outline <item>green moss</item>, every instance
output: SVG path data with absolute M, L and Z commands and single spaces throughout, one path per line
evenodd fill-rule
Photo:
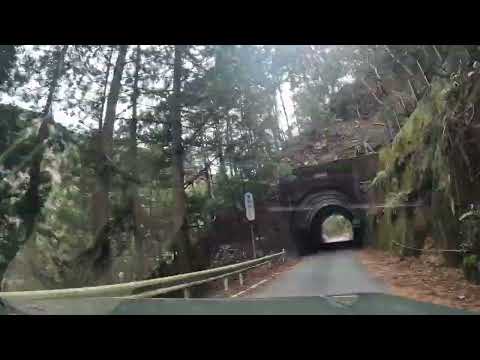
M 412 219 L 405 215 L 405 210 L 400 208 L 389 208 L 385 208 L 383 216 L 377 218 L 377 222 L 375 226 L 376 237 L 376 247 L 390 252 L 397 255 L 404 255 L 408 250 L 397 245 L 398 244 L 410 244 L 413 234 L 413 226 Z
M 416 109 L 410 116 L 390 146 L 381 150 L 379 155 L 380 165 L 380 171 L 374 181 L 372 187 L 380 188 L 386 193 L 384 215 L 376 219 L 375 230 L 378 247 L 398 254 L 413 255 L 412 251 L 393 244 L 395 243 L 416 247 L 423 242 L 424 238 L 431 227 L 429 223 L 414 211 L 404 206 L 415 199 L 429 194 L 433 187 L 445 189 L 449 189 L 448 164 L 438 144 L 440 139 L 443 126 L 441 113 L 445 110 L 446 96 L 442 91 L 445 86 L 443 80 L 432 84 L 429 95 L 419 102 Z M 422 228 L 417 232 L 416 227 Z
M 404 205 L 408 202 L 409 192 L 403 191 L 400 192 L 396 193 L 389 193 L 387 196 L 386 206 L 395 209 Z
M 432 99 L 432 102 L 437 113 L 441 113 L 445 112 L 447 95 L 451 85 L 449 82 L 443 79 L 437 79 L 432 85 L 430 93 L 430 99 Z
M 425 134 L 432 121 L 434 115 L 434 111 L 431 103 L 420 103 L 402 128 L 402 129 L 396 137 L 392 145 L 392 149 L 393 157 L 399 160 L 403 159 L 423 147 Z
M 421 173 L 415 165 L 416 164 L 408 163 L 407 164 L 404 171 L 402 172 L 400 181 L 401 185 L 400 187 L 402 192 L 408 194 L 414 191 L 414 190 L 419 184 L 419 180 Z
M 375 230 L 376 236 L 375 235 L 376 241 L 375 245 L 379 248 L 383 250 L 390 251 L 392 247 L 391 238 L 391 234 L 393 227 L 391 221 L 391 215 L 389 209 L 385 209 L 384 214 L 376 218 Z
M 477 264 L 479 261 L 479 257 L 480 256 L 471 254 L 472 255 L 468 255 L 463 258 L 463 264 L 464 268 L 471 269 L 476 269 Z
M 389 176 L 385 170 L 382 170 L 378 172 L 376 176 L 372 181 L 370 185 L 370 188 L 377 189 L 385 189 L 385 186 Z

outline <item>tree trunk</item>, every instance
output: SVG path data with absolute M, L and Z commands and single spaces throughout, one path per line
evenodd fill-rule
M 153 200 L 154 191 L 153 188 L 154 186 L 154 182 L 152 182 L 152 184 L 150 186 L 150 191 L 149 208 L 149 216 L 152 216 Z
M 186 197 L 184 189 L 184 151 L 182 141 L 181 104 L 181 83 L 183 68 L 183 55 L 186 50 L 185 45 L 175 45 L 174 54 L 174 72 L 173 97 L 171 103 L 171 114 L 172 148 L 173 178 L 174 200 L 175 203 L 173 217 L 174 244 L 179 249 L 178 259 L 179 269 L 181 273 L 191 272 L 190 248 L 186 223 Z
M 219 170 L 221 176 L 226 176 L 226 166 L 224 153 L 223 148 L 223 143 L 222 136 L 220 128 L 220 117 L 217 115 L 215 115 L 215 143 L 217 147 L 217 157 L 218 155 L 220 165 Z
M 214 198 L 212 186 L 211 175 L 210 163 L 208 158 L 207 151 L 206 147 L 204 146 L 202 151 L 204 166 L 206 178 L 207 186 L 207 191 L 208 197 L 212 199 Z M 206 137 L 202 136 L 202 143 L 205 144 L 205 138 Z
M 225 135 L 226 143 L 226 147 L 225 156 L 227 157 L 229 169 L 230 169 L 230 176 L 234 176 L 235 175 L 235 171 L 234 169 L 232 155 L 233 155 L 231 145 L 232 141 L 231 140 L 231 120 L 228 114 L 228 110 L 224 113 L 226 113 L 226 137 Z
M 210 166 L 209 166 L 208 162 L 205 162 L 205 169 L 207 185 L 207 193 L 209 198 L 213 199 L 214 197 L 212 189 L 211 174 Z
M 56 67 L 49 85 L 49 90 L 46 102 L 42 112 L 42 116 L 46 116 L 49 112 L 51 108 L 54 98 L 55 93 L 58 85 L 58 80 L 60 79 L 63 69 L 65 57 L 68 47 L 68 45 L 64 45 L 57 56 L 58 56 L 56 63 Z
M 278 89 L 282 107 L 286 121 L 287 127 L 287 133 L 289 140 L 292 136 L 291 127 L 290 128 L 289 120 L 285 105 L 281 89 L 280 85 L 278 88 Z
M 99 128 L 100 132 L 103 126 L 102 122 L 103 120 L 105 103 L 106 99 L 107 90 L 109 77 L 110 76 L 111 62 L 113 54 L 113 47 L 110 51 L 108 58 L 107 69 L 106 69 L 104 85 L 103 89 L 102 102 L 100 109 L 99 118 Z
M 120 45 L 119 50 L 109 91 L 107 102 L 104 122 L 99 134 L 99 139 L 97 151 L 97 166 L 96 173 L 95 190 L 92 196 L 92 222 L 95 241 L 94 249 L 99 251 L 94 253 L 95 259 L 95 265 L 99 265 L 99 261 L 109 261 L 109 257 L 110 247 L 108 241 L 110 202 L 109 197 L 111 182 L 111 164 L 113 149 L 113 138 L 114 126 L 116 115 L 116 109 L 119 95 L 121 88 L 121 80 L 125 64 L 125 59 L 128 45 Z
M 35 152 L 32 158 L 32 163 L 29 172 L 30 179 L 28 189 L 26 193 L 26 199 L 29 205 L 29 210 L 24 216 L 26 232 L 26 239 L 32 234 L 36 219 L 42 205 L 39 193 L 40 180 L 41 164 L 43 156 L 43 150 Z M 63 69 L 65 57 L 68 47 L 68 45 L 64 45 L 58 54 L 53 74 L 49 84 L 49 89 L 45 106 L 42 111 L 42 120 L 37 137 L 36 143 L 36 147 L 42 145 L 49 135 L 48 125 L 54 121 L 51 111 L 51 108 L 58 85 L 59 80 L 61 77 Z
M 141 279 L 144 275 L 144 242 L 143 233 L 140 228 L 140 220 L 138 217 L 139 213 L 136 208 L 140 206 L 137 185 L 134 181 L 129 182 L 128 197 L 128 202 L 133 222 L 134 239 L 135 247 L 135 268 L 136 280 Z M 137 45 L 135 59 L 135 70 L 133 84 L 133 91 L 131 99 L 132 107 L 132 117 L 129 126 L 129 157 L 130 175 L 134 178 L 138 178 L 137 157 L 137 106 L 139 94 L 138 82 L 141 59 L 141 52 L 140 45 Z
M 276 151 L 280 151 L 281 144 L 283 141 L 281 134 L 281 131 L 279 123 L 279 118 L 276 104 L 275 100 L 275 96 L 273 96 L 273 100 L 271 113 L 272 119 L 272 124 L 273 126 L 272 131 L 274 135 L 274 142 L 276 150 Z

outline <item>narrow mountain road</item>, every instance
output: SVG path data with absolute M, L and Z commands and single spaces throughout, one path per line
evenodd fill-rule
M 304 257 L 301 261 L 290 270 L 280 274 L 272 280 L 261 286 L 245 294 L 245 297 L 259 298 L 280 297 L 305 296 L 336 295 L 334 294 L 379 292 L 388 293 L 388 289 L 386 285 L 372 277 L 358 259 L 358 250 L 345 249 L 334 249 L 324 250 L 314 255 Z

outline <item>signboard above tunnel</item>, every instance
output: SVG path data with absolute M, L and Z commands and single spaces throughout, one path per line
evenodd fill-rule
M 293 174 L 300 177 L 322 178 L 326 176 L 318 176 L 318 174 L 345 174 L 356 175 L 360 181 L 368 180 L 373 178 L 378 170 L 378 154 L 376 153 L 370 154 L 348 159 L 342 159 L 314 166 L 305 166 L 297 168 L 293 171 Z

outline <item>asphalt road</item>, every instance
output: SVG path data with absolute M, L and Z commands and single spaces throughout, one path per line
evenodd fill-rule
M 345 248 L 343 249 L 333 249 L 323 250 L 314 255 L 303 257 L 302 261 L 300 262 L 290 270 L 280 274 L 272 280 L 247 294 L 246 297 L 262 298 L 275 297 L 310 296 L 332 295 L 350 293 L 362 293 L 377 292 L 388 293 L 386 285 L 377 280 L 372 278 L 366 269 L 357 258 L 358 250 Z

